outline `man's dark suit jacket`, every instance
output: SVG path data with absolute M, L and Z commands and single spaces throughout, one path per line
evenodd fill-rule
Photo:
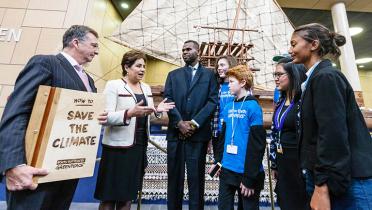
M 177 127 L 177 123 L 181 120 L 185 121 L 194 119 L 201 127 L 194 133 L 190 139 L 190 141 L 196 141 L 200 142 L 209 141 L 211 137 L 211 127 L 210 123 L 211 117 L 218 103 L 218 87 L 216 78 L 213 71 L 206 69 L 200 64 L 195 74 L 194 78 L 191 83 L 191 68 L 186 66 L 175 70 L 169 73 L 165 84 L 164 97 L 171 101 L 175 102 L 176 107 L 168 112 L 169 120 L 167 136 L 167 141 L 177 141 L 179 136 L 179 130 Z
M 333 195 L 339 195 L 346 191 L 350 183 L 351 178 L 372 178 L 372 141 L 365 122 L 360 110 L 356 102 L 353 90 L 346 78 L 340 71 L 334 68 L 329 60 L 322 60 L 314 70 L 310 77 L 305 91 L 303 94 L 300 110 L 301 114 L 299 134 L 300 142 L 300 156 L 302 167 L 311 170 L 314 174 L 314 181 L 317 186 L 326 183 Z
M 37 92 L 39 85 L 44 85 L 82 91 L 87 91 L 79 76 L 74 68 L 62 54 L 56 55 L 37 55 L 31 58 L 19 75 L 16 81 L 14 89 L 7 102 L 0 124 L 0 173 L 4 172 L 8 169 L 12 168 L 18 165 L 26 163 L 25 154 L 25 134 Z M 93 92 L 97 92 L 91 77 L 88 76 L 90 85 Z

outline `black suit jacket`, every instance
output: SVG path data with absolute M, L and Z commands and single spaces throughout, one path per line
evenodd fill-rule
M 37 55 L 32 57 L 18 76 L 15 85 L 14 90 L 10 96 L 6 105 L 0 124 L 0 172 L 3 172 L 18 165 L 26 163 L 25 152 L 25 134 L 37 92 L 39 85 L 44 85 L 82 91 L 87 91 L 82 81 L 74 68 L 61 53 L 57 55 Z M 94 82 L 90 76 L 88 76 L 90 85 L 93 92 L 96 92 Z
M 164 92 L 164 97 L 171 101 L 175 102 L 176 107 L 168 112 L 169 120 L 167 135 L 167 141 L 174 141 L 178 140 L 179 134 L 179 130 L 177 127 L 177 123 L 181 120 L 185 121 L 194 119 L 201 127 L 188 139 L 191 141 L 209 141 L 211 137 L 211 127 L 210 123 L 211 117 L 218 103 L 218 87 L 215 75 L 212 71 L 205 68 L 200 64 L 191 83 L 190 84 L 191 76 L 191 68 L 186 66 L 175 70 L 169 73 L 166 82 Z
M 331 193 L 335 195 L 339 195 L 346 191 L 350 183 L 351 178 L 363 178 L 372 177 L 372 141 L 363 117 L 355 99 L 353 89 L 343 74 L 338 70 L 334 68 L 329 60 L 322 60 L 314 70 L 310 77 L 306 88 L 301 99 L 300 112 L 301 113 L 299 134 L 300 140 L 300 156 L 302 167 L 309 169 L 314 173 L 314 180 L 316 185 L 321 185 L 326 182 Z

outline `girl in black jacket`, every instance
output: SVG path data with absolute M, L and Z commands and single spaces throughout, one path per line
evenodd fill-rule
M 344 36 L 332 32 L 321 24 L 313 23 L 296 28 L 291 39 L 290 53 L 294 63 L 301 63 L 306 66 L 308 79 L 301 85 L 302 91 L 298 122 L 298 128 L 301 166 L 304 170 L 308 193 L 312 194 L 310 206 L 314 209 L 372 209 L 372 140 L 360 110 L 356 102 L 353 89 L 343 74 L 332 66 L 332 64 L 326 57 L 338 58 L 341 52 L 338 46 L 344 45 L 346 41 Z

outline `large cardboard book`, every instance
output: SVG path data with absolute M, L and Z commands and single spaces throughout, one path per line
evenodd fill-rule
M 98 115 L 104 111 L 104 96 L 101 94 L 58 88 L 46 86 L 40 86 L 36 98 L 26 133 L 25 139 L 27 164 L 37 168 L 46 168 L 50 173 L 46 176 L 34 177 L 34 182 L 41 183 L 93 176 L 101 128 L 97 119 Z

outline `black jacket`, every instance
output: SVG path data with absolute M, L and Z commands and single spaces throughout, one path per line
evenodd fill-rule
M 345 192 L 349 186 L 351 178 L 367 178 L 372 177 L 372 140 L 361 112 L 356 102 L 353 90 L 346 78 L 340 71 L 334 68 L 329 60 L 322 60 L 314 70 L 308 81 L 308 83 L 301 100 L 300 109 L 299 132 L 300 144 L 300 157 L 302 168 L 308 169 L 314 173 L 314 184 L 319 186 L 326 183 L 332 195 L 339 195 Z
M 167 98 L 169 103 L 170 101 L 175 102 L 175 107 L 168 112 L 169 121 L 167 133 L 167 141 L 177 141 L 179 137 L 179 130 L 177 127 L 177 123 L 181 120 L 188 121 L 194 119 L 200 126 L 195 133 L 191 136 L 189 140 L 192 141 L 205 142 L 210 140 L 211 136 L 211 127 L 210 125 L 211 119 L 218 102 L 218 87 L 215 75 L 211 70 L 205 68 L 200 64 L 192 82 L 190 82 L 191 78 L 191 73 L 190 68 L 186 66 L 172 71 L 168 74 L 164 90 L 164 98 Z

